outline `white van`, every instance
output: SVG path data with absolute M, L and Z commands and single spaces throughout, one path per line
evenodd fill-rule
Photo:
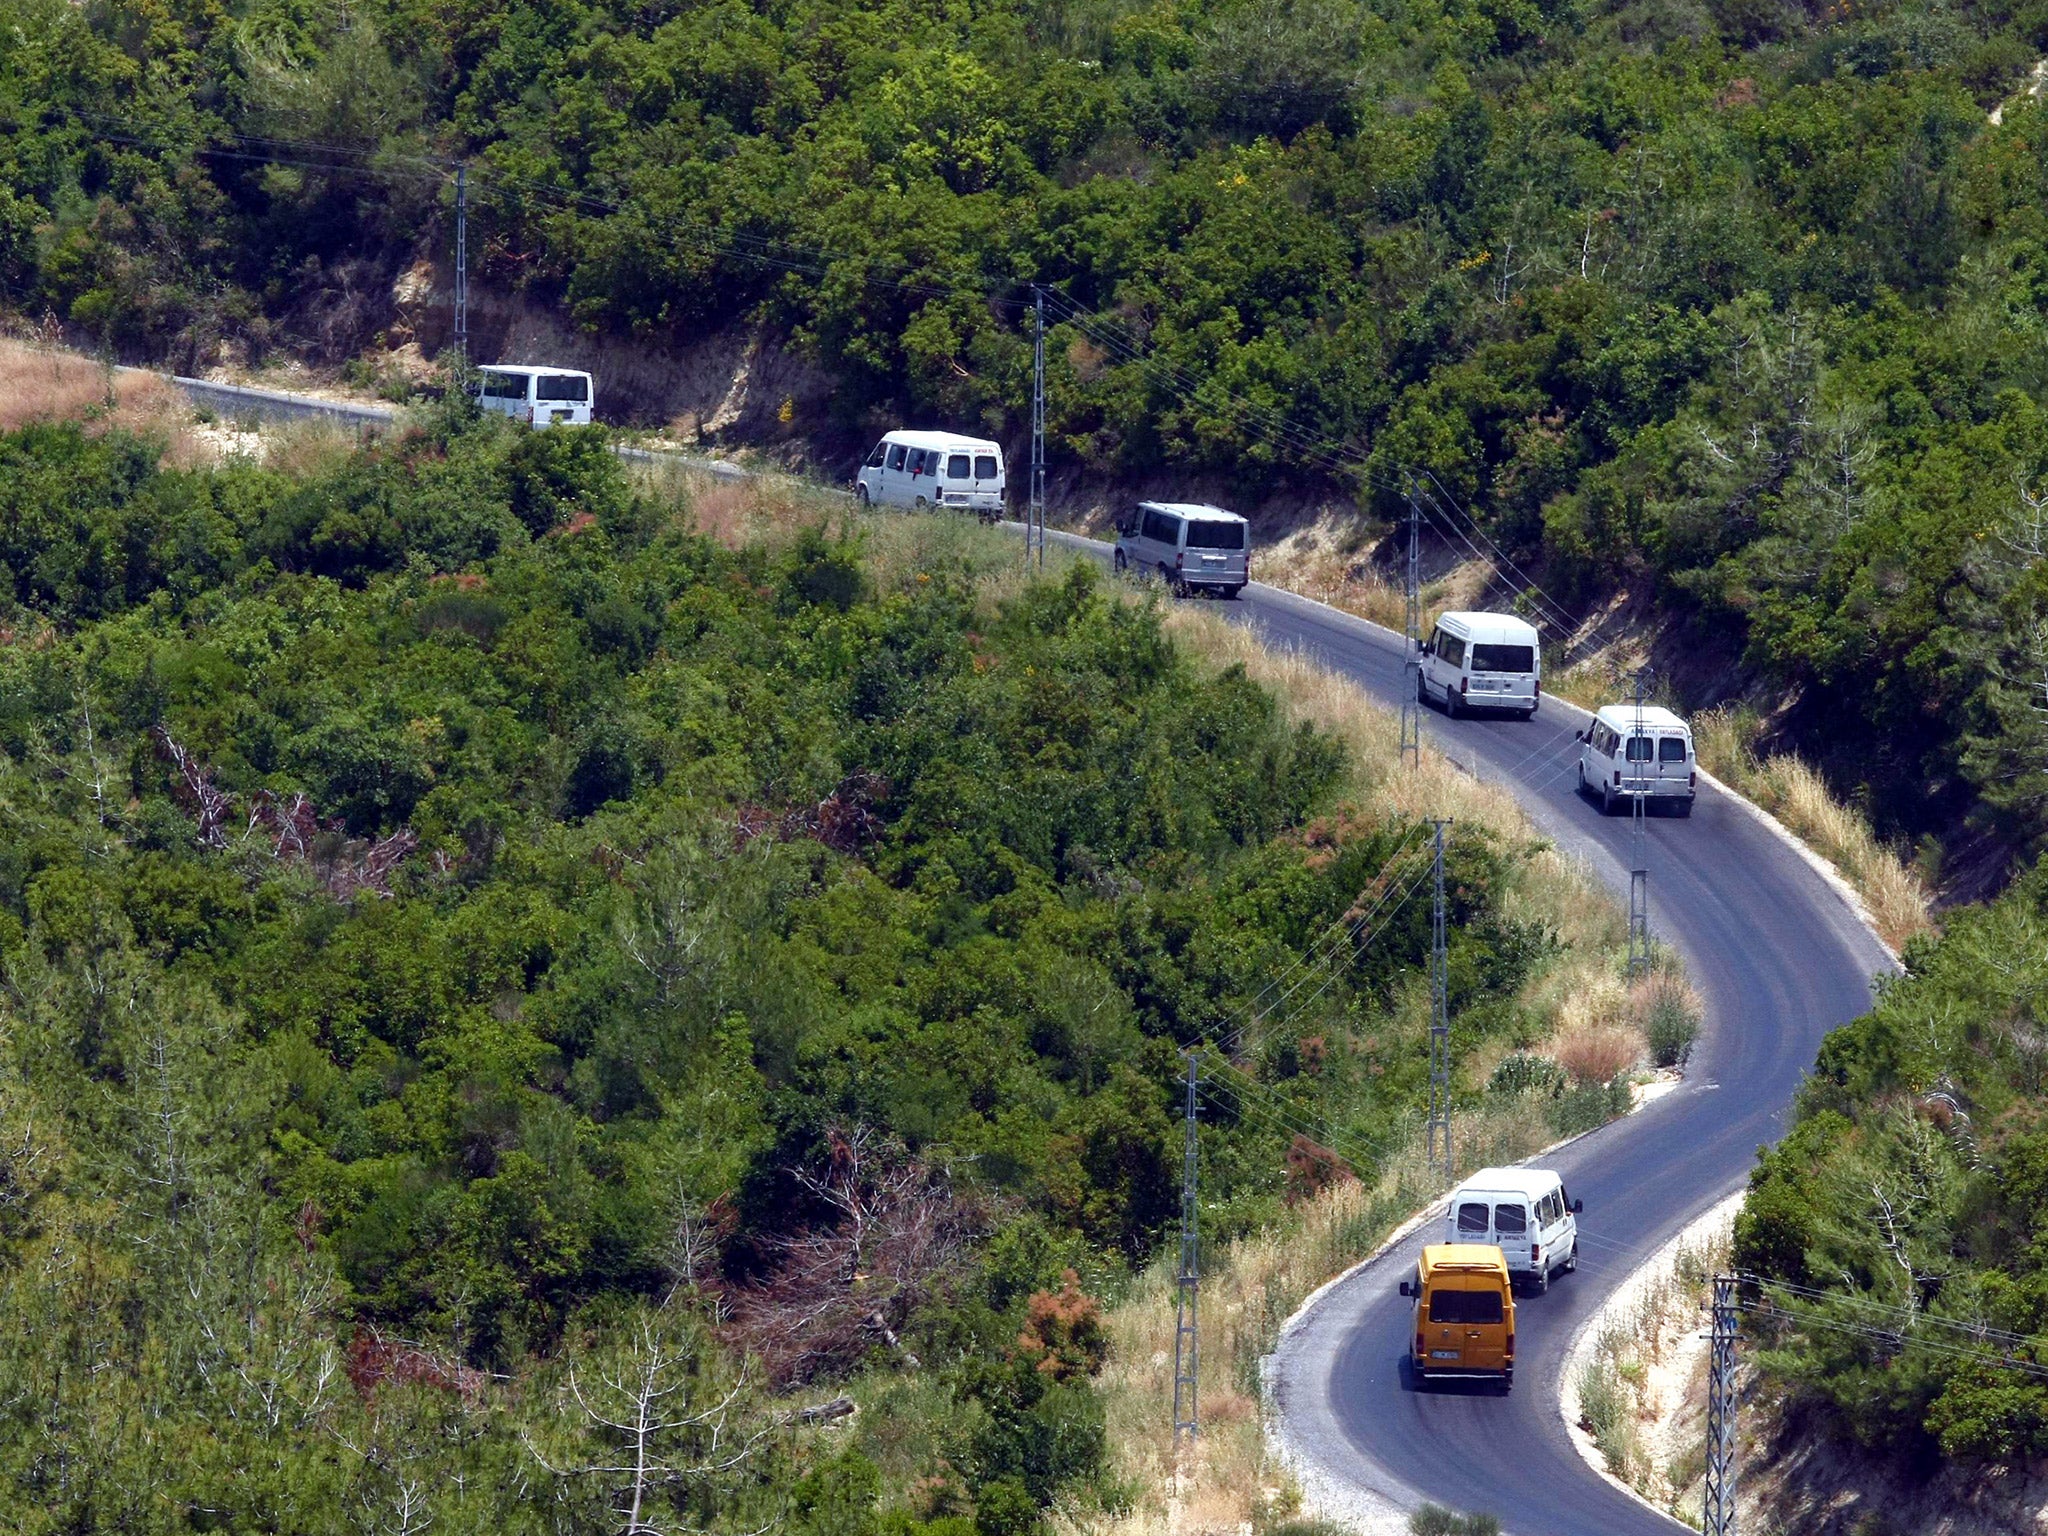
M 592 420 L 594 389 L 592 377 L 588 372 L 535 365 L 504 364 L 480 366 L 469 386 L 482 410 L 502 414 L 534 427 L 558 425 L 588 425 Z
M 1583 1202 L 1570 1200 L 1556 1171 L 1521 1167 L 1494 1167 L 1477 1170 L 1451 1194 L 1447 1216 L 1447 1243 L 1488 1244 L 1500 1247 L 1511 1275 L 1519 1277 L 1538 1295 L 1547 1290 L 1552 1274 L 1575 1271 L 1577 1262 L 1577 1216 L 1583 1209 Z
M 1526 720 L 1535 714 L 1541 699 L 1541 648 L 1536 627 L 1515 616 L 1488 612 L 1447 612 L 1439 616 L 1430 638 L 1422 647 L 1417 685 L 1419 702 L 1429 703 L 1434 695 L 1452 717 L 1477 707 L 1514 712 Z
M 1179 598 L 1202 589 L 1233 599 L 1237 598 L 1249 580 L 1249 526 L 1246 518 L 1211 505 L 1141 501 L 1118 520 L 1113 565 L 1117 573 L 1157 574 Z
M 1646 811 L 1661 803 L 1674 807 L 1680 816 L 1690 815 L 1697 793 L 1697 768 L 1691 729 L 1681 718 L 1663 707 L 1628 703 L 1603 706 L 1591 727 L 1576 734 L 1580 743 L 1579 792 L 1597 797 L 1607 815 L 1634 796 L 1643 796 Z
M 1006 486 L 1004 458 L 998 443 L 944 432 L 899 430 L 887 433 L 875 447 L 857 474 L 855 492 L 859 504 L 919 508 L 938 506 L 973 511 L 990 521 L 1002 515 Z

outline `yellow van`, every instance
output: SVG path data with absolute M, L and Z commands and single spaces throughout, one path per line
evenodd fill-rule
M 1443 1244 L 1423 1248 L 1415 1279 L 1400 1283 L 1400 1293 L 1417 1300 L 1411 1359 L 1417 1381 L 1456 1376 L 1500 1379 L 1505 1390 L 1512 1385 L 1515 1339 L 1515 1306 L 1504 1252 L 1497 1245 Z

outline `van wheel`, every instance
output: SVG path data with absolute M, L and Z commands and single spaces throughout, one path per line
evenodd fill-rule
M 1532 706 L 1531 708 L 1520 712 L 1519 718 L 1525 722 L 1532 720 L 1538 711 Z
M 926 497 L 920 495 L 915 498 L 915 507 L 919 510 L 925 510 L 928 506 L 928 502 Z
M 871 506 L 869 489 L 863 484 L 857 484 L 855 493 L 857 504 L 863 511 Z
M 1444 691 L 1444 709 L 1447 717 L 1454 719 L 1463 718 L 1464 708 L 1460 694 L 1447 686 Z
M 1614 795 L 1611 787 L 1603 785 L 1602 794 L 1602 811 L 1604 816 L 1611 817 L 1614 813 Z
M 1678 816 L 1682 818 L 1689 818 L 1692 814 L 1695 802 L 1691 797 L 1677 804 L 1676 811 Z
M 1113 572 L 1120 576 L 1126 574 L 1128 569 L 1128 562 L 1125 552 L 1121 549 L 1116 549 L 1113 555 Z
M 1222 589 L 1225 600 L 1236 601 L 1241 597 L 1243 586 L 1235 586 Z
M 1533 1294 L 1540 1296 L 1546 1294 L 1550 1284 L 1550 1269 L 1546 1266 L 1539 1267 L 1532 1278 L 1531 1289 Z
M 1575 1243 L 1563 1267 L 1564 1272 L 1568 1274 L 1576 1273 L 1577 1267 L 1577 1255 Z

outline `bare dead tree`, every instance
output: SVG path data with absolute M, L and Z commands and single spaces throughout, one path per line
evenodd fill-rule
M 967 1244 L 982 1223 L 980 1208 L 958 1196 L 945 1172 L 919 1161 L 866 1126 L 832 1128 L 821 1164 L 790 1170 L 791 1178 L 831 1215 L 825 1222 L 776 1238 L 768 1247 L 773 1267 L 761 1280 L 721 1291 L 730 1316 L 721 1333 L 736 1350 L 759 1360 L 778 1386 L 805 1380 L 823 1369 L 849 1364 L 878 1340 L 913 1370 L 921 1364 L 900 1338 L 903 1321 L 918 1303 L 936 1293 L 957 1271 Z
M 610 1361 L 571 1363 L 562 1393 L 564 1415 L 578 1424 L 585 1440 L 596 1442 L 592 1458 L 550 1456 L 528 1435 L 527 1450 L 546 1472 L 560 1480 L 597 1482 L 609 1510 L 622 1522 L 621 1536 L 683 1536 L 703 1529 L 674 1513 L 681 1495 L 700 1490 L 736 1473 L 761 1451 L 773 1427 L 767 1420 L 749 1427 L 741 1410 L 750 1388 L 744 1373 L 721 1387 L 714 1383 L 698 1339 L 676 1327 L 672 1313 L 643 1310 Z

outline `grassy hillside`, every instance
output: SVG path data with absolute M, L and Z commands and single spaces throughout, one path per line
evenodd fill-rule
M 1441 768 L 1399 781 L 1348 705 L 1288 705 L 1223 649 L 1078 566 L 1025 582 L 1009 541 L 938 518 L 848 524 L 801 496 L 630 480 L 598 432 L 521 433 L 440 411 L 368 446 L 311 436 L 217 461 L 131 431 L 125 403 L 90 426 L 43 422 L 0 444 L 0 1323 L 0 1498 L 23 1531 L 615 1530 L 631 1518 L 728 1530 L 1020 1536 L 1053 1509 L 1113 1522 L 1147 1497 L 1099 1373 L 1148 1268 L 1178 1208 L 1180 1047 L 1223 1040 L 1203 1114 L 1206 1238 L 1254 1235 L 1353 1175 L 1399 1186 L 1424 1089 L 1426 902 L 1350 938 L 1359 901 L 1443 788 L 1461 818 L 1450 856 L 1459 1099 L 1471 1155 L 1605 1118 L 1646 1046 L 1682 1050 L 1683 996 L 1619 986 L 1613 914 L 1519 824 Z
M 1776 724 L 1895 834 L 1950 829 L 1969 816 L 2000 845 L 2034 844 L 2042 827 L 2040 570 L 2048 309 L 2048 110 L 2022 91 L 2048 42 L 2048 8 L 2027 3 L 1808 7 L 1779 0 L 1242 0 L 963 4 L 362 3 L 337 12 L 275 0 L 99 6 L 12 0 L 0 8 L 0 290 L 19 312 L 134 357 L 353 352 L 394 321 L 390 281 L 422 254 L 447 255 L 450 163 L 470 163 L 478 282 L 549 305 L 598 332 L 676 348 L 733 324 L 785 334 L 833 381 L 830 419 L 790 427 L 842 444 L 905 412 L 1015 433 L 1027 399 L 1026 284 L 1051 288 L 1054 455 L 1092 475 L 1219 481 L 1247 501 L 1275 493 L 1357 500 L 1368 521 L 1395 511 L 1406 471 L 1429 464 L 1497 540 L 1575 611 L 1621 589 L 1656 598 L 1698 704 L 1742 681 L 1789 707 Z

